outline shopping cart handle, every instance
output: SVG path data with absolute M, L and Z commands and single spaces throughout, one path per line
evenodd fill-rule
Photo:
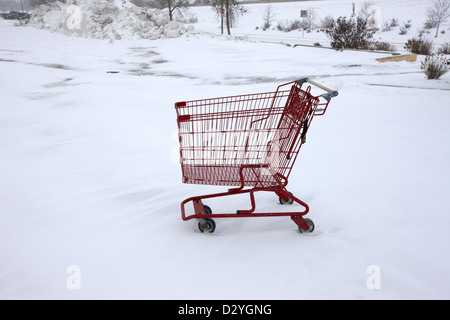
M 299 79 L 298 82 L 299 86 L 301 87 L 303 83 L 307 82 L 327 92 L 327 93 L 321 95 L 323 98 L 329 102 L 331 99 L 332 98 L 337 96 L 338 95 L 338 91 L 333 90 L 322 85 L 308 78 L 301 78 L 303 79 Z
M 331 98 L 336 97 L 338 95 L 338 91 L 333 91 L 323 94 L 322 95 L 323 98 L 329 102 L 330 102 Z

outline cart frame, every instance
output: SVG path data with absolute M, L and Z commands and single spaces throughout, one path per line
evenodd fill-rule
M 180 145 L 180 160 L 183 178 L 183 183 L 236 186 L 223 192 L 190 197 L 181 202 L 181 220 L 199 219 L 199 230 L 213 232 L 216 224 L 211 218 L 262 217 L 274 217 L 289 216 L 297 225 L 300 232 L 312 232 L 315 224 L 309 219 L 302 217 L 309 212 L 309 206 L 286 189 L 288 178 L 302 145 L 306 142 L 306 134 L 314 116 L 324 115 L 331 99 L 339 93 L 308 78 L 304 78 L 280 85 L 274 92 L 179 102 L 175 103 Z M 203 200 L 207 199 L 249 193 L 251 209 L 238 210 L 234 213 L 213 213 L 209 207 L 203 204 Z M 293 212 L 256 212 L 256 205 L 254 193 L 260 191 L 274 192 L 279 198 L 281 204 L 297 202 L 304 210 Z M 312 95 L 310 85 L 304 91 L 301 87 L 304 83 L 308 83 L 326 92 L 319 95 Z M 194 214 L 186 214 L 185 204 L 193 202 Z

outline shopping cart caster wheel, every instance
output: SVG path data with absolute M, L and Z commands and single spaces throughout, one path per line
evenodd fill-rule
M 206 219 L 201 219 L 198 224 L 198 227 L 199 229 L 202 233 L 207 232 L 211 233 L 214 232 L 216 225 L 213 219 L 209 218 L 204 218 Z
M 212 209 L 208 206 L 207 205 L 203 205 L 204 213 L 207 214 L 212 214 Z
M 302 233 L 309 233 L 313 232 L 314 228 L 315 227 L 313 222 L 312 220 L 308 218 L 304 218 L 304 220 L 309 227 L 309 229 L 307 230 L 304 229 L 300 226 L 298 226 L 299 232 Z
M 293 203 L 294 201 L 294 200 L 289 198 L 287 201 L 280 197 L 279 196 L 279 200 L 280 204 L 284 205 L 285 204 L 289 204 L 289 205 Z M 289 193 L 292 195 L 292 194 L 290 191 Z

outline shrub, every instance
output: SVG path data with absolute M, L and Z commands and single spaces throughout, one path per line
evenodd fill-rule
M 281 21 L 281 20 L 277 22 L 277 29 L 280 31 L 288 32 L 296 30 L 305 30 L 309 28 L 309 24 L 308 24 L 304 21 L 296 19 L 292 20 L 287 20 Z
M 439 48 L 438 53 L 441 54 L 450 54 L 450 42 L 448 42 L 444 44 Z
M 400 31 L 399 33 L 400 35 L 404 35 L 408 32 L 411 27 L 411 22 L 409 19 L 409 21 L 405 23 L 404 21 L 403 26 L 400 27 Z
M 334 22 L 335 22 L 333 17 L 329 15 L 327 16 L 321 20 L 320 25 L 321 28 L 327 30 L 329 30 L 333 28 Z
M 382 31 L 391 31 L 392 29 L 393 28 L 398 26 L 399 24 L 398 19 L 396 18 L 390 18 L 392 19 L 383 22 L 382 27 Z
M 428 55 L 421 64 L 421 69 L 425 74 L 428 80 L 429 79 L 438 79 L 449 70 L 449 66 L 450 60 L 446 58 L 443 54 L 437 55 L 432 54 L 434 55 Z
M 433 44 L 432 40 L 425 39 L 419 38 L 412 38 L 407 41 L 404 48 L 413 53 L 419 54 L 430 55 L 432 50 Z
M 396 49 L 396 47 L 387 42 L 376 42 L 373 44 L 373 48 L 374 50 L 389 51 L 395 51 Z
M 382 24 L 381 30 L 384 32 L 391 31 L 392 29 L 391 23 L 388 21 L 384 21 Z
M 424 27 L 425 29 L 429 29 L 437 27 L 437 24 L 435 20 L 428 18 L 428 20 L 424 23 Z
M 290 23 L 287 31 L 291 31 L 295 30 L 302 29 L 302 22 L 299 20 L 292 20 Z
M 283 21 L 278 21 L 277 24 L 277 30 L 282 31 L 283 31 L 284 25 Z
M 344 17 L 340 17 L 333 23 L 333 27 L 327 36 L 331 39 L 331 45 L 334 49 L 338 50 L 342 50 L 346 48 L 359 49 L 368 49 L 373 42 L 372 39 L 375 31 L 372 31 L 367 28 L 366 20 L 360 17 L 356 18 L 351 18 L 348 20 Z
M 398 19 L 396 18 L 392 18 L 390 24 L 391 27 L 397 27 L 399 24 Z

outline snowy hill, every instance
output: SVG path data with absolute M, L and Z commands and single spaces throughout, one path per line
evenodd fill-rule
M 379 63 L 376 59 L 388 54 L 281 45 L 242 38 L 248 33 L 262 35 L 264 31 L 254 32 L 266 4 L 254 4 L 233 30 L 238 38 L 221 36 L 218 22 L 206 6 L 189 9 L 199 18 L 192 31 L 175 38 L 102 40 L 24 26 L 15 26 L 12 21 L 0 20 L 0 133 L 0 299 L 446 299 L 450 298 L 450 234 L 450 205 L 447 199 L 450 186 L 450 137 L 449 124 L 450 73 L 437 80 L 427 80 L 420 69 L 421 55 L 416 62 Z M 306 76 L 339 91 L 325 115 L 314 120 L 290 178 L 288 189 L 310 206 L 309 217 L 315 221 L 315 232 L 303 235 L 289 218 L 216 219 L 217 229 L 213 234 L 200 234 L 196 221 L 181 221 L 180 202 L 194 195 L 224 191 L 228 188 L 182 184 L 178 154 L 177 126 L 174 102 L 194 99 L 272 91 L 280 84 Z M 399 1 L 379 1 L 383 16 L 418 22 L 403 39 L 395 32 L 381 34 L 395 43 L 412 36 L 423 22 L 423 11 L 429 1 Z M 279 16 L 290 20 L 302 6 L 315 7 L 321 14 L 350 12 L 351 0 L 271 4 Z M 250 207 L 247 195 L 207 201 L 215 213 Z M 273 194 L 256 194 L 257 208 L 263 210 L 296 210 L 295 205 L 286 209 Z M 267 30 L 269 36 L 301 39 L 301 34 L 281 34 L 276 30 Z M 449 41 L 448 23 L 436 41 Z

